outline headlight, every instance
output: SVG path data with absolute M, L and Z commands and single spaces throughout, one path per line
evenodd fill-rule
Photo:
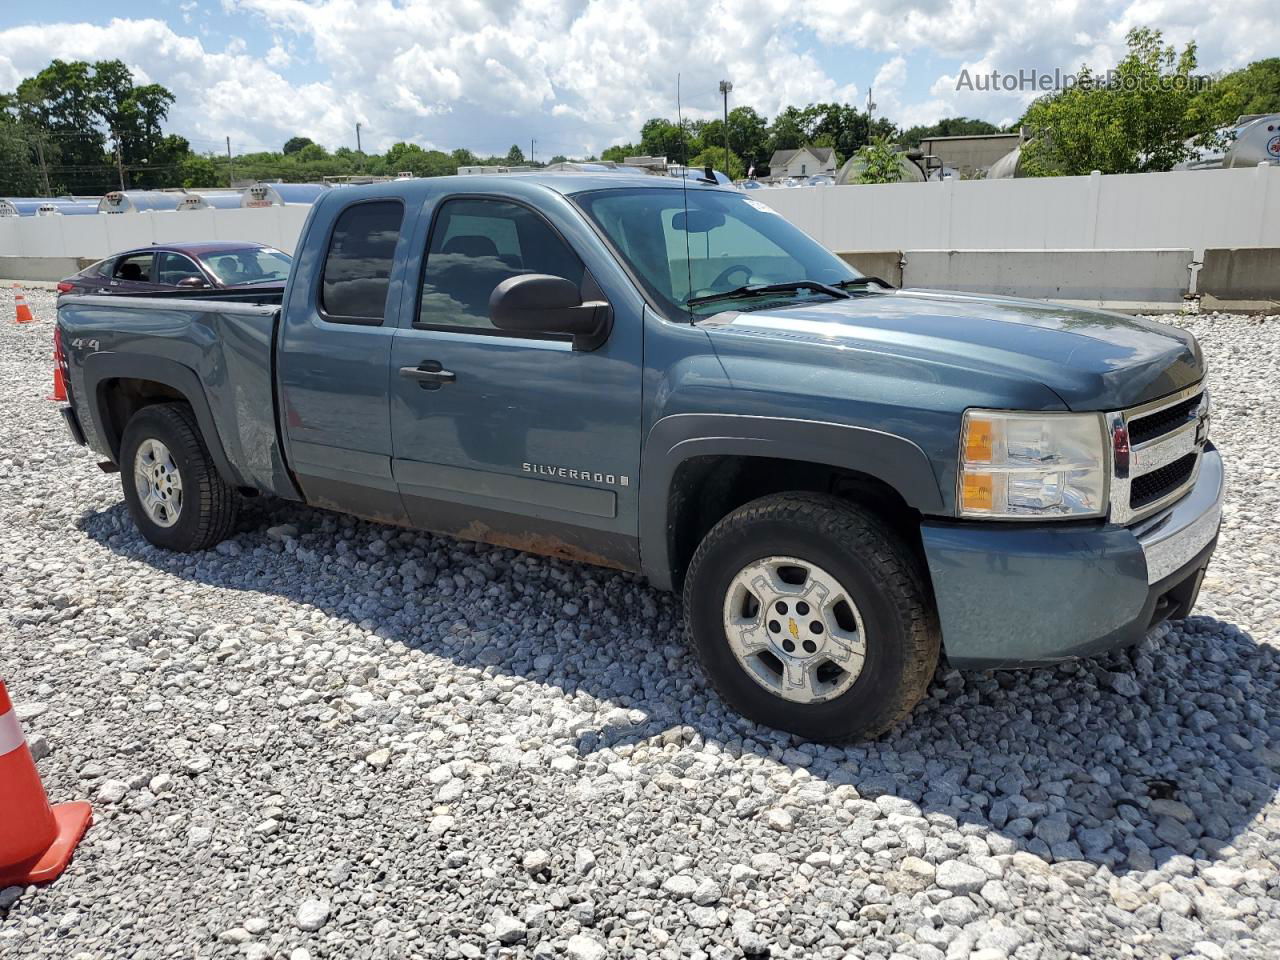
M 969 409 L 964 416 L 961 438 L 958 502 L 960 516 L 984 518 L 1073 518 L 1103 515 L 1106 504 L 1106 461 L 1101 418 L 1098 414 L 1017 413 Z

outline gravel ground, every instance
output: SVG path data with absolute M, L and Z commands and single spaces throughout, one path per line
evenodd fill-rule
M 1089 957 L 1275 957 L 1280 935 L 1280 670 L 1277 518 L 1280 514 L 1280 318 L 1184 317 L 1210 357 L 1217 406 L 1213 433 L 1228 459 L 1232 486 L 1221 543 L 1196 614 L 1130 652 L 1052 670 L 963 674 L 943 669 L 911 723 L 879 742 L 841 749 L 803 743 L 732 717 L 707 689 L 682 643 L 676 603 L 632 576 L 439 539 L 285 504 L 259 503 L 244 511 L 236 538 L 201 556 L 168 555 L 144 544 L 125 515 L 118 483 L 69 440 L 48 394 L 52 295 L 28 293 L 41 323 L 17 328 L 7 292 L 0 294 L 0 562 L 7 568 L 0 659 L 53 799 L 92 798 L 96 819 L 66 875 L 50 888 L 0 892 L 0 955 L 66 958 L 549 957 L 726 958 L 742 956 L 983 960 Z

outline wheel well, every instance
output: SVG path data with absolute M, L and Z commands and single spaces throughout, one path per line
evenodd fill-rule
M 177 401 L 189 404 L 189 399 L 177 389 L 159 382 L 138 378 L 114 378 L 100 382 L 98 400 L 107 443 L 114 457 L 119 460 L 122 435 L 126 425 L 139 410 L 146 406 Z
M 766 495 L 794 491 L 828 493 L 871 508 L 880 519 L 892 525 L 916 551 L 921 551 L 919 512 L 907 505 L 899 493 L 885 482 L 862 472 L 828 465 L 789 460 L 744 456 L 709 456 L 692 458 L 681 463 L 674 474 L 668 500 L 668 543 L 673 583 L 678 591 L 697 546 L 719 520 L 742 505 Z

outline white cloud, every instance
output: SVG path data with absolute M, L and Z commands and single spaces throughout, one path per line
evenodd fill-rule
M 674 114 L 678 73 L 687 117 L 718 116 L 717 82 L 728 77 L 736 83 L 732 102 L 750 104 L 770 116 L 788 104 L 837 99 L 864 105 L 867 62 L 880 64 L 872 82 L 880 113 L 906 126 L 957 113 L 1000 121 L 1016 118 L 1032 95 L 956 91 L 958 71 L 1075 68 L 1082 60 L 1103 67 L 1115 62 L 1132 25 L 1161 26 L 1169 42 L 1197 41 L 1204 70 L 1235 67 L 1280 49 L 1280 19 L 1271 0 L 1239 0 L 1229 16 L 1206 17 L 1200 0 L 1108 0 L 1031 6 L 1012 0 L 759 0 L 748 9 L 733 0 L 452 0 L 221 0 L 222 19 L 238 37 L 270 36 L 267 54 L 256 57 L 243 41 L 214 41 L 205 15 L 198 34 L 180 22 L 198 9 L 188 0 L 171 24 L 152 19 L 14 27 L 0 31 L 0 89 L 9 89 L 56 57 L 120 59 L 178 95 L 169 125 L 203 147 L 229 135 L 243 147 L 276 147 L 292 135 L 306 135 L 332 147 L 353 141 L 355 121 L 364 123 L 364 144 L 377 150 L 403 139 L 444 147 L 466 145 L 483 152 L 504 152 L 512 141 L 538 137 L 540 154 L 575 153 L 633 139 L 648 117 Z

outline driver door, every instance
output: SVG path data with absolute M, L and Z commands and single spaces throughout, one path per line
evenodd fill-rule
M 430 235 L 421 239 L 426 256 L 416 288 L 410 288 L 392 349 L 390 386 L 395 479 L 414 526 L 543 553 L 633 568 L 639 563 L 635 536 L 641 417 L 640 324 L 617 316 L 607 342 L 592 351 L 578 351 L 566 340 L 497 330 L 489 319 L 489 296 L 502 280 L 521 274 L 550 274 L 572 280 L 589 299 L 605 299 L 580 257 L 543 213 L 512 197 L 444 197 L 429 218 Z

